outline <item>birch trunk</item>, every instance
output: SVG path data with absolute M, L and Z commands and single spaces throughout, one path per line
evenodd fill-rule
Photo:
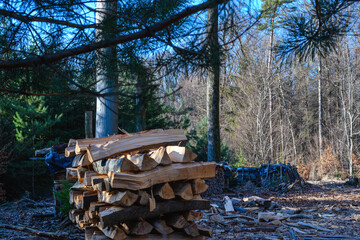
M 96 106 L 96 137 L 103 137 L 115 134 L 117 133 L 118 121 L 118 105 L 117 94 L 118 88 L 117 77 L 117 66 L 116 45 L 115 47 L 111 47 L 100 49 L 96 52 L 97 56 L 96 71 L 96 89 L 98 93 L 105 94 L 109 94 L 101 97 L 97 97 Z M 96 30 L 96 37 L 97 41 L 107 40 L 108 39 L 115 35 L 116 23 L 116 18 L 115 16 L 117 8 L 117 1 L 113 0 L 102 1 L 98 0 L 96 6 L 97 10 L 96 15 L 96 23 L 103 27 Z

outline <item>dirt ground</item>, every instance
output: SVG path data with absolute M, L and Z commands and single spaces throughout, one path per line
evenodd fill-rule
M 207 197 L 212 202 L 212 210 L 204 212 L 204 217 L 199 224 L 213 229 L 213 239 L 332 239 L 360 239 L 360 188 L 347 186 L 342 183 L 316 183 L 302 188 L 297 187 L 286 193 L 273 192 L 263 188 L 241 189 L 234 189 L 230 192 L 215 196 Z M 84 234 L 68 221 L 52 216 L 53 208 L 53 200 L 47 199 L 39 202 L 35 202 L 29 199 L 23 199 L 16 202 L 10 202 L 0 205 L 0 224 L 8 224 L 24 226 L 43 231 L 68 233 L 72 236 L 78 236 L 78 239 L 83 239 Z M 0 228 L 0 239 L 46 239 L 22 232 Z M 256 196 L 270 200 L 274 203 L 271 210 L 260 205 L 248 206 L 241 200 L 250 196 Z M 225 213 L 223 206 L 223 199 L 225 195 L 239 202 L 234 205 L 249 210 L 245 213 L 237 212 Z M 278 219 L 267 222 L 259 221 L 259 217 L 263 212 Z
M 74 236 L 79 239 L 84 239 L 84 234 L 71 223 L 67 218 L 55 217 L 53 213 L 54 211 L 54 199 L 47 199 L 40 201 L 34 201 L 28 198 L 24 198 L 18 201 L 4 203 L 0 205 L 0 225 L 4 224 L 27 227 L 33 229 L 46 232 L 67 233 Z M 41 237 L 20 231 L 11 230 L 4 228 L 0 228 L 0 240 L 16 240 L 20 239 L 43 240 L 50 238 Z
M 261 206 L 252 208 L 245 214 L 233 213 L 213 213 L 214 211 L 209 211 L 205 214 L 205 218 L 201 222 L 202 225 L 211 227 L 214 231 L 214 235 L 213 239 L 318 239 L 360 239 L 360 188 L 351 187 L 341 183 L 315 183 L 315 184 L 297 188 L 285 193 L 272 192 L 267 189 L 256 188 L 249 190 L 239 189 L 233 193 L 224 194 L 220 196 L 208 198 L 213 202 L 221 203 L 224 196 L 243 198 L 251 196 L 257 196 L 274 201 L 280 206 L 271 210 L 265 209 Z M 259 214 L 264 212 L 274 216 L 283 216 L 284 220 L 265 222 L 258 221 Z M 252 218 L 247 219 L 240 215 L 244 215 Z M 220 212 L 224 209 L 220 208 Z M 224 223 L 221 219 L 225 219 Z

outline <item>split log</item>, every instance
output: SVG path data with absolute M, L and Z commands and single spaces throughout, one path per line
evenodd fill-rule
M 105 191 L 105 188 L 104 181 L 100 182 L 99 182 L 91 186 L 95 189 L 93 190 L 100 192 Z
M 159 165 L 170 165 L 172 162 L 167 152 L 165 147 L 161 147 L 156 150 L 151 152 L 150 155 L 150 157 L 156 161 Z
M 198 228 L 196 224 L 197 223 L 192 222 L 185 227 L 184 228 L 185 233 L 190 236 L 195 237 L 200 235 Z
M 106 177 L 105 179 L 104 177 L 104 182 L 105 190 L 108 192 L 112 191 L 112 188 L 108 177 Z
M 139 190 L 138 193 L 139 196 L 138 201 L 140 205 L 149 205 L 149 201 L 150 197 L 151 197 L 149 193 L 148 193 L 144 190 Z
M 139 171 L 139 167 L 132 161 L 131 160 L 131 156 L 129 155 L 125 155 L 121 157 L 121 161 L 119 163 L 116 167 L 120 168 L 118 169 L 114 169 L 115 171 L 113 172 L 135 172 Z M 110 168 L 109 170 L 111 171 Z M 116 171 L 117 170 L 119 171 Z
M 106 175 L 95 175 L 91 177 L 91 184 L 94 188 L 94 185 L 99 184 L 97 183 L 102 183 L 103 185 L 104 181 L 104 177 L 105 178 L 108 176 Z
M 110 181 L 111 187 L 124 189 L 135 190 L 149 188 L 154 185 L 163 183 L 176 181 L 183 180 L 188 180 L 200 178 L 210 178 L 215 176 L 215 162 L 210 162 L 198 163 L 192 162 L 194 163 L 180 164 L 173 164 L 166 166 L 160 166 L 155 169 L 146 172 L 142 172 L 137 174 L 121 173 L 117 173 L 111 172 L 108 174 Z
M 65 157 L 71 157 L 76 155 L 75 152 L 75 146 L 71 146 L 73 147 L 67 147 L 65 150 Z
M 155 168 L 158 164 L 154 159 L 150 157 L 148 153 L 143 154 L 136 154 L 134 155 L 126 154 L 120 157 L 99 161 L 92 163 L 94 170 L 100 174 L 106 174 L 112 171 L 115 172 L 130 172 L 147 171 Z
M 45 232 L 30 228 L 22 226 L 11 225 L 7 224 L 0 224 L 0 228 L 3 228 L 12 230 L 21 231 L 36 235 L 40 237 L 45 237 L 55 239 L 77 239 L 77 237 L 72 237 L 67 233 L 61 233 L 49 232 Z
M 69 203 L 72 204 L 74 203 L 74 199 L 77 198 L 75 197 L 83 194 L 83 191 L 70 191 L 69 196 Z
M 85 210 L 88 210 L 90 206 L 91 201 L 92 202 L 96 202 L 98 201 L 98 197 L 96 192 L 92 192 L 88 191 L 83 193 L 83 197 L 81 203 L 81 208 Z
M 125 156 L 120 156 L 122 157 L 108 159 L 94 162 L 93 161 L 92 165 L 95 171 L 100 174 L 108 174 L 108 172 L 112 171 L 117 172 L 121 172 L 121 168 L 124 157 Z
M 73 201 L 76 208 L 77 209 L 82 209 L 82 203 L 83 195 L 79 195 L 75 196 Z
M 91 165 L 92 163 L 89 158 L 87 153 L 83 153 L 85 154 L 82 154 L 79 162 L 78 165 L 79 166 L 83 167 Z
M 86 187 L 87 186 L 92 186 L 92 178 L 93 176 L 97 176 L 99 175 L 95 172 L 91 171 L 86 171 L 84 175 L 84 179 L 83 181 Z
M 83 218 L 84 214 L 78 214 L 80 215 L 76 215 L 75 218 L 75 222 L 78 223 L 82 220 L 83 220 Z
M 171 214 L 166 216 L 166 222 L 168 225 L 178 229 L 182 229 L 183 228 L 187 225 L 188 225 L 188 221 L 186 221 L 186 220 L 182 214 L 178 213 L 176 214 Z
M 163 235 L 167 235 L 175 231 L 170 227 L 168 226 L 164 220 L 158 220 L 154 222 L 153 225 L 156 231 Z
M 189 200 L 193 199 L 193 195 L 192 188 L 190 183 L 180 182 L 176 182 L 172 184 L 173 186 L 174 192 L 176 196 L 180 197 L 180 198 L 185 200 Z
M 104 144 L 93 145 L 87 148 L 87 152 L 89 156 L 90 161 L 93 162 L 103 159 L 122 154 L 138 150 L 147 149 L 151 149 L 167 145 L 177 145 L 182 142 L 186 142 L 187 140 L 183 130 L 172 129 L 170 130 L 165 130 L 154 133 L 153 132 L 149 132 L 139 135 L 133 135 L 123 139 L 114 140 Z
M 74 168 L 76 168 L 82 165 L 80 164 L 84 154 L 78 154 L 80 155 L 76 155 L 73 160 L 72 163 L 72 167 Z
M 124 192 L 116 191 L 111 192 L 101 191 L 103 192 L 98 192 L 98 197 L 100 202 L 103 202 L 114 205 L 119 205 L 123 207 L 128 207 L 133 205 L 136 201 L 138 197 L 138 195 L 137 194 L 130 191 L 122 191 Z
M 132 221 L 131 223 L 130 222 L 126 223 L 122 223 L 118 226 L 122 228 L 123 231 L 124 229 L 124 231 L 128 236 L 131 232 L 131 228 L 135 225 L 134 224 Z
M 192 162 L 195 158 L 196 160 L 197 155 L 190 150 L 185 147 L 175 146 L 168 146 L 167 145 L 166 150 L 172 162 L 177 162 L 181 163 Z
M 153 230 L 153 226 L 148 222 L 142 219 L 141 219 L 135 224 L 131 231 L 131 234 L 136 235 L 144 235 L 148 234 Z
M 100 209 L 101 207 L 110 206 L 109 204 L 100 202 L 94 202 L 90 203 L 89 211 L 94 212 L 100 212 Z
M 156 203 L 156 207 L 151 213 L 148 206 L 133 206 L 126 208 L 116 207 L 112 207 L 106 210 L 99 213 L 101 224 L 104 227 L 114 225 L 125 222 L 136 220 L 140 218 L 146 219 L 160 216 L 161 214 L 178 212 L 197 209 L 202 210 L 206 210 L 210 209 L 210 202 L 206 200 L 194 200 L 186 201 L 171 200 L 167 201 Z
M 105 205 L 107 206 L 103 206 L 99 207 L 99 209 L 98 213 L 102 212 L 114 206 L 110 205 Z
M 84 186 L 86 185 L 82 182 L 77 181 L 71 188 L 71 190 L 82 191 L 93 191 L 93 188 L 88 186 Z
M 69 139 L 69 141 L 67 147 L 71 147 L 76 146 L 76 140 L 74 139 Z
M 83 220 L 86 222 L 90 222 L 91 221 L 90 212 L 89 210 L 88 210 L 84 212 Z
M 167 200 L 175 198 L 175 194 L 169 183 L 165 183 L 163 184 L 154 186 L 154 195 Z
M 144 154 L 138 154 L 132 155 L 126 154 L 121 166 L 121 172 L 132 171 L 148 171 L 154 169 L 158 164 L 154 159 L 149 156 L 150 155 L 146 153 Z
M 77 173 L 77 169 L 75 168 L 66 168 L 66 180 L 69 181 L 77 180 L 78 178 Z
M 98 231 L 98 228 L 96 227 L 91 227 L 87 226 L 86 228 L 85 226 L 85 240 L 92 240 L 92 237 L 95 231 Z
M 85 173 L 87 170 L 85 168 L 79 167 L 75 169 L 77 169 L 78 180 L 79 182 L 83 182 L 84 180 Z
M 75 223 L 76 221 L 76 216 L 81 215 L 85 214 L 84 213 L 84 210 L 80 209 L 71 209 L 69 212 L 69 219 L 73 222 Z
M 224 207 L 226 212 L 233 212 L 235 211 L 233 206 L 232 202 L 228 196 L 225 196 L 224 199 Z
M 199 200 L 203 198 L 201 196 L 199 193 L 198 195 L 194 195 L 193 199 L 195 200 Z
M 189 210 L 191 211 L 187 211 L 183 213 L 184 216 L 187 221 L 198 221 L 203 218 L 203 213 L 199 211 Z
M 207 185 L 203 179 L 195 179 L 191 181 L 192 190 L 194 195 L 197 195 L 203 193 L 207 190 L 209 186 Z
M 126 233 L 120 228 L 117 226 L 110 226 L 112 227 L 100 228 L 100 229 L 104 234 L 107 237 L 111 239 L 120 240 L 126 239 L 127 237 Z

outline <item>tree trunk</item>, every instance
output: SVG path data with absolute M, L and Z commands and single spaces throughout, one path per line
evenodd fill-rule
M 348 105 L 349 125 L 349 149 L 348 153 L 349 167 L 349 173 L 351 177 L 353 174 L 353 125 L 353 101 L 352 88 L 353 90 L 352 81 L 352 76 L 350 62 L 350 50 L 348 45 L 347 48 L 347 70 L 348 90 Z
M 118 103 L 117 94 L 118 88 L 117 77 L 117 66 L 116 45 L 115 47 L 111 47 L 99 49 L 96 53 L 97 54 L 96 73 L 96 91 L 102 94 L 110 94 L 106 96 L 97 97 L 96 114 L 96 137 L 103 137 L 115 134 L 117 133 L 118 123 Z M 98 0 L 96 6 L 97 10 L 96 15 L 96 23 L 104 27 L 96 30 L 96 37 L 97 41 L 101 41 L 109 39 L 115 36 L 116 22 L 116 17 L 112 16 L 116 13 L 117 7 L 117 1 L 111 0 L 104 1 Z
M 135 118 L 136 128 L 136 132 L 138 132 L 146 130 L 146 98 L 145 93 L 146 95 L 145 84 L 143 77 L 142 79 L 142 74 L 138 74 L 141 76 L 137 76 L 136 87 L 136 114 Z
M 91 138 L 95 137 L 93 135 L 93 116 L 92 111 L 85 111 L 85 138 Z
M 295 136 L 291 120 L 290 119 L 289 114 L 287 109 L 286 104 L 284 93 L 282 87 L 281 81 L 279 77 L 278 81 L 279 83 L 279 88 L 281 96 L 282 102 L 286 117 L 286 119 L 288 123 L 291 134 L 293 148 L 293 152 L 295 160 L 295 163 L 297 163 L 297 153 L 295 140 Z
M 350 125 L 349 128 L 350 131 L 349 136 L 350 141 L 349 152 L 349 173 L 351 177 L 353 173 L 353 161 L 352 157 L 353 149 L 353 118 L 350 112 L 348 112 L 349 117 L 349 121 Z
M 207 20 L 208 26 L 207 26 L 209 46 L 207 59 L 208 63 L 207 84 L 207 117 L 208 139 L 208 161 L 216 161 L 220 159 L 220 133 L 219 112 L 220 108 L 219 104 L 220 94 L 219 90 L 220 70 L 220 48 L 218 38 L 218 7 L 217 5 L 212 8 L 209 8 L 207 14 Z
M 320 170 L 320 174 L 322 178 L 323 172 L 322 151 L 322 106 L 321 89 L 322 71 L 322 60 L 320 55 L 319 58 L 319 68 L 318 91 L 318 120 L 319 130 L 318 134 L 319 146 L 319 152 Z
M 273 41 L 274 31 L 273 27 L 274 21 L 274 17 L 272 17 L 271 22 L 271 29 L 269 42 L 269 53 L 267 65 L 267 72 L 268 92 L 268 96 L 269 116 L 269 128 L 270 148 L 270 158 L 272 159 L 274 158 L 273 145 L 273 133 L 272 114 L 272 99 L 271 80 L 272 61 L 273 49 Z

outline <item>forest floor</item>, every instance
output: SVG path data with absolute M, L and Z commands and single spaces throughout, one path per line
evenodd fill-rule
M 78 229 L 75 226 L 67 217 L 60 218 L 54 216 L 54 199 L 46 199 L 39 201 L 35 201 L 28 198 L 23 198 L 19 200 L 11 202 L 7 202 L 0 205 L 0 225 L 8 225 L 21 226 L 44 232 L 59 233 L 69 233 L 77 239 L 84 239 L 84 234 Z M 7 229 L 5 228 L 0 228 L 0 240 L 22 240 L 26 239 L 33 240 L 46 240 L 51 238 L 37 236 L 26 232 Z
M 199 224 L 213 229 L 213 239 L 330 239 L 360 239 L 360 188 L 351 187 L 340 183 L 315 183 L 302 188 L 297 187 L 286 193 L 274 192 L 264 188 L 240 189 L 233 189 L 234 192 L 208 197 L 211 201 L 213 207 L 210 211 L 206 211 L 203 218 Z M 68 233 L 73 237 L 78 235 L 78 239 L 83 239 L 84 234 L 68 221 L 52 216 L 53 208 L 53 199 L 46 199 L 38 202 L 25 198 L 15 202 L 10 202 L 0 205 L 0 225 L 7 224 L 27 227 L 42 231 Z M 262 206 L 245 206 L 241 200 L 237 205 L 248 209 L 247 213 L 232 212 L 227 214 L 223 208 L 223 196 L 240 199 L 251 196 L 257 196 L 270 200 L 276 205 L 272 210 L 266 209 Z M 24 232 L 0 228 L 0 239 L 49 239 L 35 236 Z M 257 219 L 264 214 L 276 219 L 274 221 L 262 222 Z
M 331 182 L 318 182 L 301 187 L 297 187 L 286 193 L 273 192 L 263 188 L 255 188 L 246 190 L 240 189 L 233 193 L 223 194 L 223 196 L 214 196 L 209 198 L 213 204 L 217 202 L 221 203 L 224 196 L 241 199 L 246 197 L 257 196 L 270 200 L 275 203 L 278 203 L 278 207 L 271 210 L 266 209 L 260 206 L 250 208 L 246 214 L 232 213 L 225 213 L 221 207 L 218 210 L 214 209 L 205 214 L 205 218 L 201 221 L 201 225 L 207 226 L 213 229 L 214 233 L 213 239 L 318 239 L 360 239 L 360 188 L 346 185 L 342 182 L 329 183 Z M 267 222 L 263 221 L 259 221 L 259 216 L 265 216 L 275 219 L 276 220 Z M 240 202 L 239 204 L 240 208 L 244 203 Z

